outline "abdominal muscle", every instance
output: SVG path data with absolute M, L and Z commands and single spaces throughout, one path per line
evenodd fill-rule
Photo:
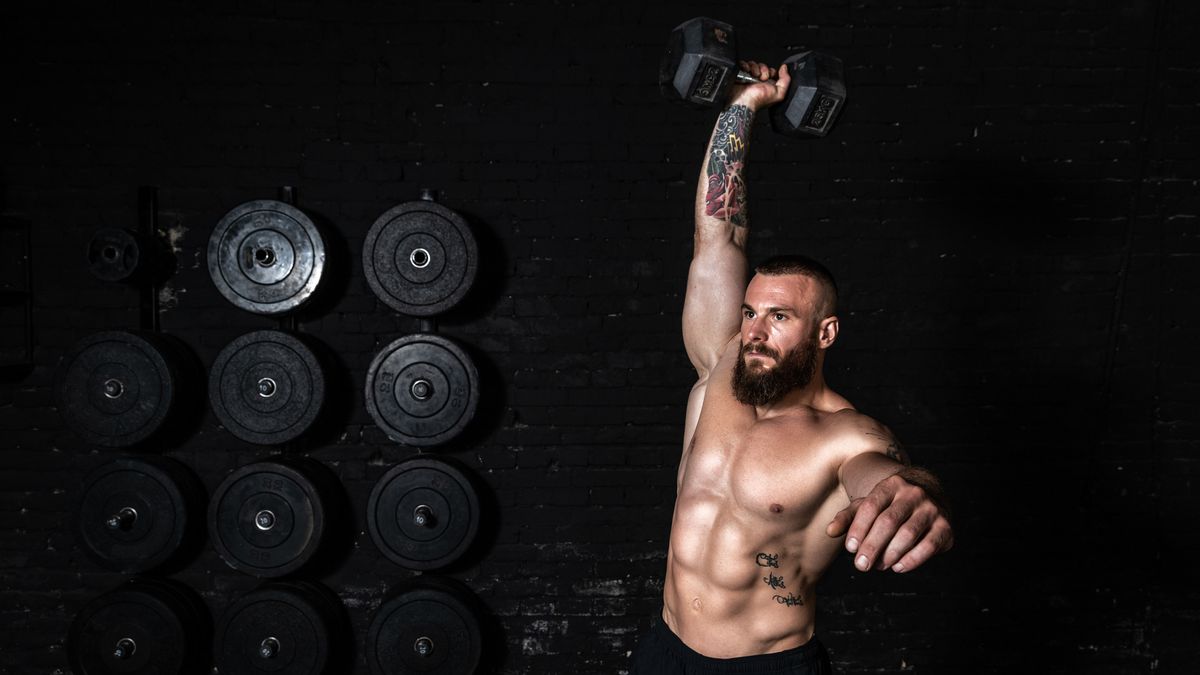
M 812 637 L 815 613 L 813 586 L 821 569 L 827 565 L 834 552 L 804 551 L 805 530 L 788 527 L 789 523 L 755 523 L 754 517 L 736 513 L 737 507 L 713 493 L 691 494 L 684 492 L 677 501 L 664 590 L 664 622 L 693 650 L 713 658 L 729 658 L 782 651 L 804 644 Z

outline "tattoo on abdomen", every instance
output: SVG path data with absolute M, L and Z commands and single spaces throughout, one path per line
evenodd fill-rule
M 713 136 L 709 161 L 707 167 L 707 188 L 705 196 L 705 215 L 728 221 L 735 226 L 744 227 L 747 222 L 747 198 L 742 172 L 744 166 L 749 133 L 754 114 L 747 106 L 734 105 L 722 113 L 718 120 Z
M 773 555 L 765 553 L 758 553 L 756 559 L 756 564 L 761 567 L 768 567 L 777 568 L 779 567 L 778 560 L 778 554 Z
M 762 567 L 779 568 L 779 554 L 758 553 L 755 561 L 757 566 Z M 793 594 L 789 591 L 787 596 L 776 594 L 771 597 L 778 603 L 790 607 L 804 605 L 802 597 Z M 768 572 L 768 576 L 762 578 L 763 582 L 773 589 L 787 589 L 784 577 Z

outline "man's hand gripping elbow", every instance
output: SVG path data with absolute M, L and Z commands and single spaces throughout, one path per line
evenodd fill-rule
M 912 571 L 936 554 L 949 550 L 954 542 L 953 531 L 939 482 L 933 474 L 922 468 L 906 466 L 899 471 L 881 480 L 864 496 L 851 499 L 850 505 L 837 514 L 827 527 L 827 534 L 832 537 L 846 536 L 845 548 L 855 555 L 854 564 L 860 571 L 890 569 L 897 573 Z

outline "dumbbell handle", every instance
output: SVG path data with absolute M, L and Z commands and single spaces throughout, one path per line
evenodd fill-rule
M 736 81 L 743 84 L 755 84 L 764 83 L 773 85 L 778 81 L 775 79 L 761 80 L 746 72 L 739 70 L 736 75 Z

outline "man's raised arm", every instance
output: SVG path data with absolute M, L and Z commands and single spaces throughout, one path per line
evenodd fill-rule
M 683 314 L 683 330 L 685 345 L 689 358 L 703 381 L 716 364 L 723 348 L 739 330 L 741 307 L 747 276 L 745 248 L 748 233 L 747 198 L 743 172 L 751 128 L 756 111 L 783 100 L 790 79 L 784 70 L 776 82 L 765 82 L 777 73 L 761 64 L 743 62 L 742 67 L 765 81 L 761 84 L 734 87 L 729 106 L 718 117 L 700 173 L 695 204 L 695 227 L 693 260 L 690 267 Z

